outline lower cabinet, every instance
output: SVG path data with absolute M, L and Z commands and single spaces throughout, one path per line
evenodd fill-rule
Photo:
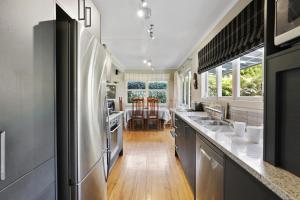
M 195 195 L 195 181 L 196 181 L 195 177 L 196 157 L 196 132 L 182 120 L 176 116 L 175 119 L 176 133 L 177 135 L 175 139 L 176 148 L 176 152 L 182 165 L 184 171 L 192 190 L 194 195 Z
M 249 200 L 280 200 L 280 198 L 235 162 L 229 158 L 218 148 L 210 142 L 200 133 L 198 133 L 184 121 L 176 115 L 175 118 L 176 136 L 175 138 L 176 152 L 183 168 L 194 195 L 194 199 L 201 200 Z
M 227 158 L 226 157 L 225 166 L 225 178 L 224 182 L 225 196 L 225 200 L 280 200 L 280 198 L 267 188 L 255 178 L 233 161 L 231 159 Z

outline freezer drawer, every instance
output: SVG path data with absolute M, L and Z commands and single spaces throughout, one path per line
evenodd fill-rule
M 224 171 L 223 163 L 224 163 L 223 157 L 219 155 L 211 148 L 202 141 L 201 138 L 197 137 L 196 154 L 196 200 L 224 200 L 224 191 L 223 187 Z
M 16 182 L 6 188 L 0 192 L 0 199 L 3 200 L 55 200 L 55 168 L 54 159 L 51 159 L 40 166 L 36 169 L 27 174 Z

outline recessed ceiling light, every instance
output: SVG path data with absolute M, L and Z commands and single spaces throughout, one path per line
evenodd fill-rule
M 144 0 L 142 0 L 142 7 L 145 7 L 143 8 L 147 7 L 148 3 Z
M 148 65 L 150 68 L 152 64 L 151 61 L 148 61 L 147 65 Z
M 144 10 L 140 8 L 137 12 L 138 17 L 142 18 L 145 17 L 145 11 Z
M 144 62 L 142 63 L 147 64 L 148 61 L 146 59 L 142 61 Z

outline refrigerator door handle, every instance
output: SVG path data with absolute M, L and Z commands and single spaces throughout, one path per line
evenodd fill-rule
M 6 155 L 5 150 L 6 150 L 5 145 L 5 136 L 6 132 L 4 131 L 0 131 L 0 149 L 1 147 L 0 152 L 0 180 L 3 181 L 5 180 L 5 153 Z
M 107 165 L 107 172 L 105 169 L 105 162 L 107 162 L 107 160 L 103 159 L 103 169 L 106 183 L 108 179 L 108 174 L 109 168 L 108 170 L 109 165 Z M 109 156 L 110 152 L 111 152 L 109 148 L 105 148 L 103 151 L 103 155 L 106 154 L 107 154 L 107 158 L 109 158 Z M 102 157 L 105 158 L 105 156 Z

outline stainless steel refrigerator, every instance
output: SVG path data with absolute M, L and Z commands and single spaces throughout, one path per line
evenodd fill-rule
M 57 107 L 58 147 L 57 151 L 58 157 L 57 165 L 58 177 L 58 199 L 67 200 L 106 200 L 108 166 L 107 168 L 107 116 L 106 95 L 106 71 L 107 67 L 110 63 L 110 58 L 102 44 L 79 23 L 77 21 L 58 17 L 56 28 L 57 70 Z

